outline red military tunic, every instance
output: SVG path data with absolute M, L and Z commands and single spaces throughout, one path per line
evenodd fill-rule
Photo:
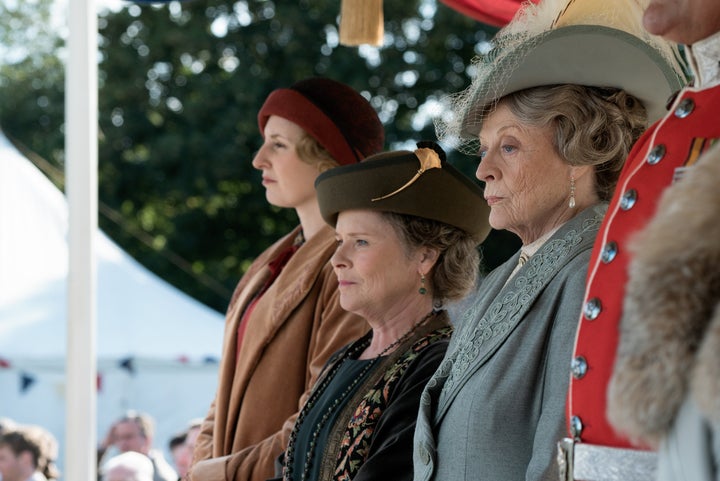
M 627 248 L 633 234 L 643 228 L 655 212 L 660 195 L 682 172 L 682 168 L 693 164 L 701 153 L 720 137 L 720 86 L 716 85 L 708 89 L 686 88 L 680 92 L 667 115 L 648 130 L 634 147 L 622 172 L 611 204 L 596 241 L 589 266 L 586 292 L 573 355 L 571 381 L 567 405 L 568 431 L 575 442 L 619 448 L 633 447 L 629 441 L 615 433 L 606 418 L 606 392 L 614 365 L 629 259 Z

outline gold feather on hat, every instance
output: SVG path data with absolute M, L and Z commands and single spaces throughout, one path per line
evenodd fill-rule
M 383 196 L 371 199 L 372 202 L 379 201 L 393 196 L 404 190 L 414 183 L 422 174 L 431 169 L 437 168 L 441 170 L 442 166 L 441 159 L 436 151 L 430 148 L 419 148 L 414 152 L 420 163 L 420 168 L 411 179 L 402 186 L 394 191 Z

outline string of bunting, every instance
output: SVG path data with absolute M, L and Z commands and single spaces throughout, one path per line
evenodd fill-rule
M 36 374 L 21 369 L 18 374 L 19 391 L 23 394 L 27 393 L 37 382 L 38 378 Z M 133 376 L 137 375 L 136 363 L 134 357 L 126 357 L 118 360 L 117 365 L 120 369 L 127 371 L 128 375 Z M 7 359 L 0 357 L 0 369 L 13 369 L 12 363 Z M 103 374 L 98 371 L 96 382 L 96 388 L 98 392 L 102 392 L 103 382 Z M 213 356 L 207 356 L 202 359 L 203 364 L 217 364 L 218 360 Z M 176 361 L 182 364 L 186 364 L 190 361 L 189 357 L 184 355 L 178 357 Z

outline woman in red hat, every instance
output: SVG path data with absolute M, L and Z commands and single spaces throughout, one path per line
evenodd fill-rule
M 304 395 L 315 382 L 320 370 L 332 353 L 368 331 L 363 319 L 343 311 L 339 304 L 336 278 L 329 262 L 336 245 L 332 229 L 323 223 L 313 183 L 320 173 L 334 166 L 352 164 L 382 150 L 385 133 L 377 114 L 364 97 L 348 86 L 326 78 L 310 78 L 271 92 L 258 114 L 258 123 L 264 141 L 252 162 L 261 172 L 268 202 L 274 206 L 295 209 L 301 225 L 260 254 L 237 285 L 227 312 L 218 388 L 197 440 L 189 478 L 196 481 L 264 480 L 272 476 L 274 460 L 285 448 L 293 422 Z

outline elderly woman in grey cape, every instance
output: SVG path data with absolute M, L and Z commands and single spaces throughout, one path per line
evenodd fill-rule
M 485 197 L 490 207 L 490 226 L 516 233 L 523 243 L 519 252 L 484 278 L 468 310 L 459 317 L 446 357 L 423 391 L 414 440 L 414 480 L 557 480 L 556 445 L 565 432 L 564 411 L 574 334 L 580 313 L 587 268 L 595 237 L 625 158 L 650 119 L 659 118 L 666 99 L 679 83 L 665 56 L 650 46 L 639 22 L 640 12 L 634 2 L 585 0 L 581 2 L 553 1 L 530 6 L 495 38 L 495 51 L 477 65 L 479 72 L 471 87 L 456 99 L 455 112 L 460 125 L 448 133 L 477 140 L 480 160 L 476 175 L 485 185 Z

